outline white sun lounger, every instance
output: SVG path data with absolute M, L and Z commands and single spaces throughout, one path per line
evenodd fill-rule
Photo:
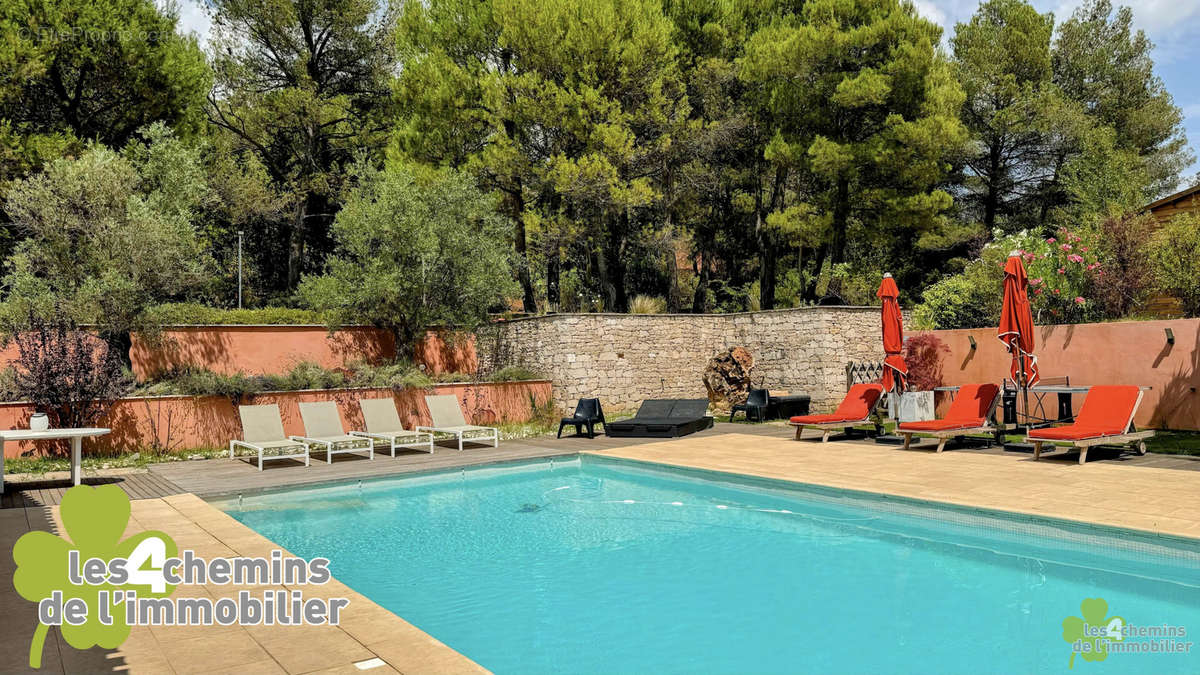
M 463 450 L 463 442 L 465 434 L 479 434 L 467 438 L 468 440 L 491 441 L 494 448 L 498 447 L 499 433 L 498 428 L 468 424 L 465 419 L 456 397 L 452 395 L 433 395 L 424 397 L 432 419 L 432 424 L 428 426 L 417 426 L 416 431 L 451 434 L 457 437 L 459 451 Z
M 332 401 L 323 401 L 319 402 L 303 402 L 298 404 L 305 429 L 305 436 L 291 436 L 292 440 L 314 445 L 324 446 L 328 463 L 332 463 L 332 455 L 339 453 L 368 451 L 370 460 L 374 458 L 374 444 L 370 439 L 347 434 L 343 429 L 336 403 Z
M 236 447 L 244 447 L 256 451 L 258 460 L 258 469 L 262 471 L 264 460 L 299 458 L 304 457 L 305 466 L 309 466 L 310 462 L 307 445 L 291 439 L 284 433 L 279 407 L 274 404 L 239 406 L 239 414 L 242 424 L 243 440 L 230 440 L 230 459 L 234 458 Z M 264 453 L 276 450 L 285 451 L 285 454 L 273 454 L 264 456 Z
M 359 404 L 363 415 L 366 431 L 349 431 L 351 435 L 369 439 L 373 442 L 379 440 L 390 444 L 391 456 L 395 458 L 397 448 L 411 448 L 433 453 L 433 437 L 430 433 L 406 430 L 400 419 L 393 399 L 389 397 L 376 399 L 360 399 Z

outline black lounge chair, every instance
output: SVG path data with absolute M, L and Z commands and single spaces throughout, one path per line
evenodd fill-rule
M 644 401 L 634 418 L 605 424 L 605 434 L 611 437 L 638 437 L 669 438 L 683 436 L 711 427 L 714 419 L 707 415 L 708 399 L 658 399 Z
M 569 417 L 564 417 L 560 422 L 557 438 L 561 438 L 563 427 L 570 425 L 575 427 L 576 435 L 581 435 L 582 427 L 587 426 L 588 438 L 594 438 L 594 427 L 596 423 L 606 426 L 599 398 L 581 398 L 578 402 L 573 415 Z
M 769 390 L 765 389 L 750 389 L 746 402 L 741 404 L 734 405 L 731 410 L 729 421 L 733 423 L 735 414 L 740 411 L 746 413 L 746 417 L 748 421 L 764 422 L 766 418 L 769 406 Z

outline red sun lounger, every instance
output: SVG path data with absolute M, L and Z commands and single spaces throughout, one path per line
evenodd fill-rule
M 883 393 L 883 387 L 879 382 L 853 385 L 833 414 L 822 414 L 790 417 L 789 424 L 796 427 L 795 439 L 800 441 L 803 428 L 810 427 L 823 430 L 822 442 L 826 442 L 834 430 L 852 427 L 869 421 Z
M 1152 437 L 1155 431 L 1137 431 L 1134 426 L 1133 419 L 1144 394 L 1139 387 L 1130 385 L 1107 385 L 1090 387 L 1075 422 L 1064 426 L 1029 430 L 1025 440 L 1034 444 L 1034 460 L 1039 459 L 1043 444 L 1066 444 L 1080 449 L 1079 464 L 1085 464 L 1088 447 L 1098 445 L 1134 445 L 1139 454 L 1146 454 L 1145 439 Z
M 989 424 L 992 420 L 1000 389 L 996 384 L 968 384 L 960 387 L 944 418 L 939 420 L 904 422 L 897 425 L 897 432 L 904 435 L 904 448 L 909 449 L 914 434 L 930 436 L 939 439 L 936 452 L 941 453 L 948 439 L 968 434 L 994 433 L 995 429 Z

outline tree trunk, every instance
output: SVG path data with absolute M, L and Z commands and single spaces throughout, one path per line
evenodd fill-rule
M 984 223 L 989 235 L 994 228 L 999 204 L 1000 147 L 998 142 L 993 142 L 989 150 L 989 174 L 987 178 L 987 188 L 984 205 Z
M 849 188 L 849 180 L 845 177 L 839 177 L 837 182 L 833 216 L 833 235 L 830 256 L 831 263 L 835 265 L 845 261 L 845 251 L 847 230 L 850 211 Z
M 817 289 L 819 284 L 821 272 L 826 258 L 828 254 L 828 245 L 824 244 L 818 248 L 816 256 L 814 260 L 814 268 L 810 278 L 805 289 L 805 299 L 811 301 L 817 301 Z
M 706 249 L 702 246 L 694 264 L 694 268 L 697 274 L 697 284 L 693 295 L 692 312 L 698 314 L 704 313 L 706 309 L 707 293 L 709 278 L 708 262 L 706 255 Z
M 288 235 L 287 281 L 287 291 L 294 291 L 299 283 L 302 272 L 305 247 L 305 226 L 307 207 L 307 197 L 298 200 L 295 210 L 292 225 Z
M 526 231 L 522 216 L 524 211 L 524 200 L 521 191 L 521 184 L 518 179 L 516 192 L 511 195 L 512 205 L 512 214 L 514 225 L 514 245 L 517 256 L 517 272 L 523 295 L 523 308 L 526 313 L 537 313 L 537 307 L 534 289 L 531 279 L 529 259 L 527 251 L 527 242 Z
M 605 266 L 607 271 L 606 298 L 606 311 L 619 312 L 627 312 L 629 306 L 625 283 L 625 262 L 624 258 L 625 240 L 622 226 L 610 228 L 608 240 L 604 248 Z
M 560 311 L 560 304 L 561 300 L 560 291 L 560 273 L 561 265 L 557 245 L 546 256 L 546 284 L 547 306 L 548 311 L 555 312 Z

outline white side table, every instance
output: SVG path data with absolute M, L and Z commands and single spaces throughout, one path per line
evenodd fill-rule
M 110 428 L 62 428 L 37 431 L 26 429 L 0 430 L 0 495 L 4 490 L 3 456 L 5 442 L 25 440 L 33 441 L 48 440 L 70 439 L 72 451 L 71 476 L 72 484 L 76 486 L 80 484 L 81 478 L 81 446 L 82 438 L 104 435 L 110 433 Z

